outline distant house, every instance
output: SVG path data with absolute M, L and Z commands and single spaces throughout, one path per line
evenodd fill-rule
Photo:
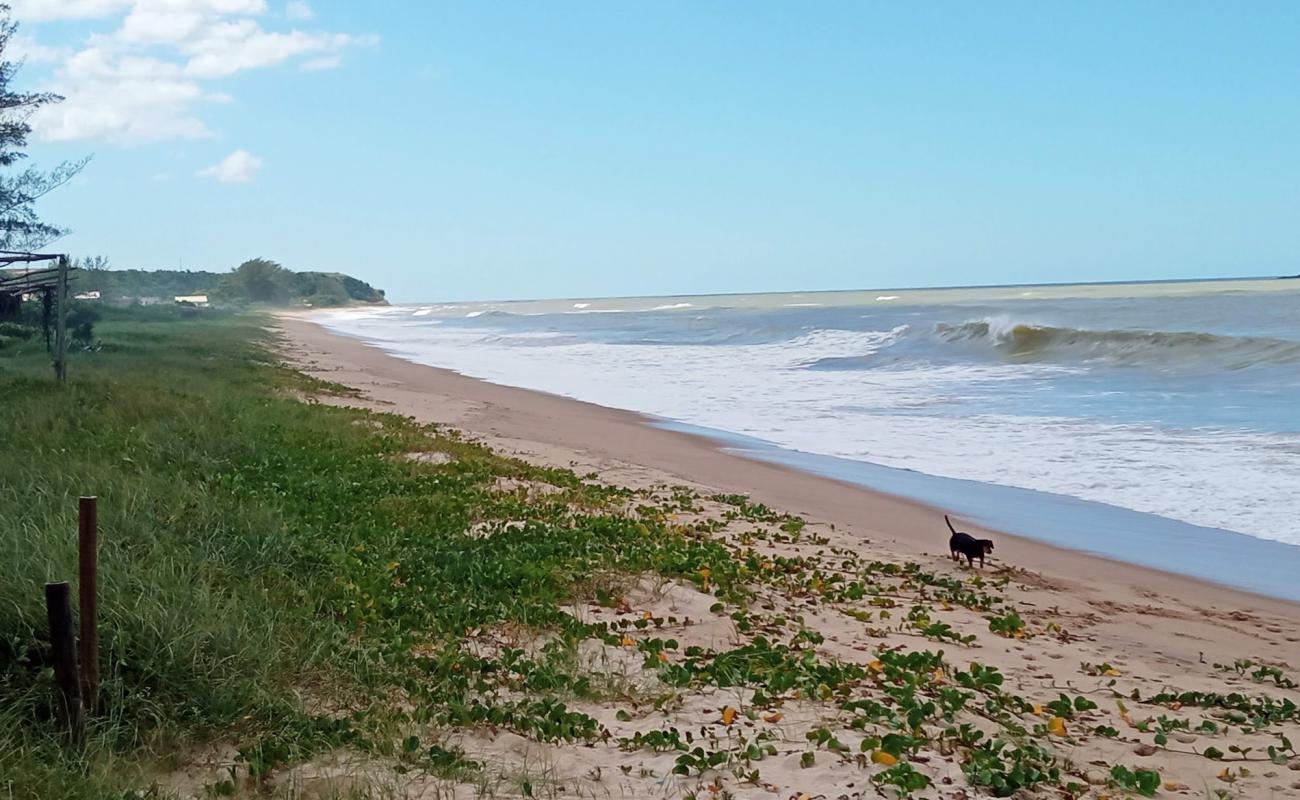
M 89 292 L 78 293 L 74 295 L 74 299 L 79 300 L 101 300 L 101 291 L 87 291 Z
M 175 302 L 181 304 L 187 304 L 201 307 L 205 307 L 209 304 L 208 295 L 185 295 L 174 297 Z

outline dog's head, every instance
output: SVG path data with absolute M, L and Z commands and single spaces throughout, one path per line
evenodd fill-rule
M 982 547 L 983 551 L 986 555 L 990 553 L 994 550 L 994 544 L 991 540 L 984 539 L 978 540 L 978 544 Z

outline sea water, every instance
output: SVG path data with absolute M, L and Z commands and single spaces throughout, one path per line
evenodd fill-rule
M 1300 281 L 1262 280 L 1006 287 L 412 305 L 322 313 L 320 320 L 332 329 L 373 342 L 398 356 L 473 376 L 645 413 L 720 436 L 750 453 L 949 507 L 1007 530 L 1142 563 L 1180 569 L 1163 549 L 1172 541 L 1226 531 L 1211 562 L 1182 570 L 1283 596 L 1300 596 L 1295 568 L 1300 567 Z M 1269 565 L 1222 568 L 1223 551 Z M 1282 587 L 1265 585 L 1251 574 L 1281 569 Z M 1036 493 L 1058 511 L 1023 512 Z M 1020 492 L 1009 514 L 1004 489 Z M 1093 501 L 1092 517 L 1070 501 Z

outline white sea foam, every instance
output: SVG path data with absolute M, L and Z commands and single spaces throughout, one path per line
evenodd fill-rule
M 899 295 L 882 295 L 875 298 L 878 301 L 891 301 L 899 299 Z
M 909 362 L 887 369 L 812 370 L 804 367 L 818 359 L 857 358 L 880 353 L 929 325 L 897 325 L 886 331 L 810 330 L 770 343 L 738 345 L 605 344 L 554 331 L 484 328 L 484 321 L 460 328 L 397 325 L 379 315 L 334 314 L 324 318 L 329 327 L 378 342 L 402 357 L 502 383 L 527 387 L 763 439 L 788 448 L 867 461 L 934 474 L 1065 494 L 1298 545 L 1296 485 L 1300 477 L 1300 434 L 1111 421 L 1062 415 L 981 411 L 981 403 L 1000 394 L 999 386 L 1043 386 L 1078 373 L 1078 367 L 991 359 L 950 363 Z M 1018 324 L 1009 316 L 981 320 L 983 335 L 994 341 L 1014 335 Z M 958 416 L 933 413 L 934 407 L 956 405 L 973 410 Z
M 652 311 L 673 310 L 693 307 L 693 303 L 680 302 L 682 303 L 668 304 L 656 306 L 651 309 Z

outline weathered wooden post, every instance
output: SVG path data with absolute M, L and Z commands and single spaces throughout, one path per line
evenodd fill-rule
M 42 303 L 42 327 L 47 354 L 51 353 L 51 335 L 50 326 L 52 315 L 52 296 L 49 288 L 45 288 L 41 293 Z
M 81 694 L 86 713 L 94 714 L 98 707 L 99 671 L 99 637 L 97 623 L 97 496 L 82 496 L 79 501 L 79 601 Z
M 69 598 L 69 585 L 65 582 L 45 584 L 45 593 L 50 633 L 51 651 L 56 687 L 56 708 L 69 733 L 73 746 L 80 746 L 84 740 L 84 718 L 81 700 Z
M 66 321 L 68 310 L 68 274 L 69 264 L 66 256 L 59 256 L 58 261 L 56 321 L 56 342 L 55 365 L 56 377 L 61 383 L 66 381 L 67 333 Z

